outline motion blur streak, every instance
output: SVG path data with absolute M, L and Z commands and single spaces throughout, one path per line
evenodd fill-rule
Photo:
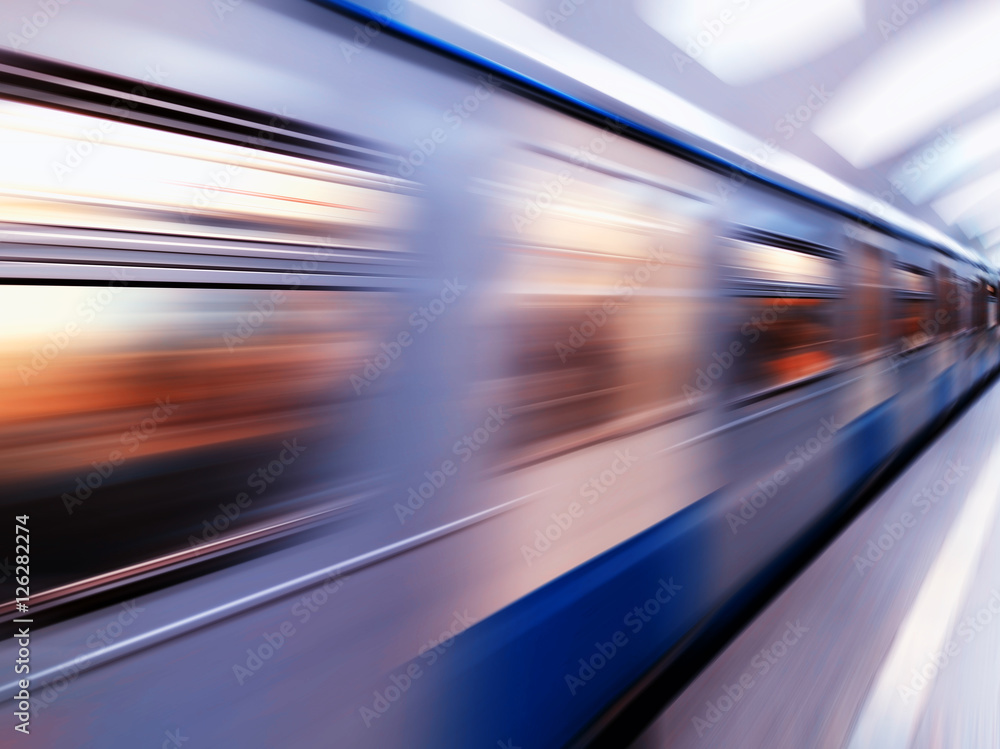
M 840 527 L 872 488 L 992 381 L 999 365 L 998 271 L 935 216 L 880 205 L 864 186 L 778 145 L 773 132 L 810 139 L 807 121 L 836 93 L 811 80 L 806 100 L 755 132 L 547 23 L 525 3 L 388 0 L 384 5 L 298 0 L 177 0 L 168 6 L 119 0 L 13 2 L 0 15 L 21 33 L 0 56 L 0 505 L 30 526 L 31 550 L 0 557 L 0 618 L 30 628 L 30 685 L 2 671 L 0 697 L 20 705 L 27 746 L 327 748 L 624 746 L 667 705 L 689 707 L 681 688 Z M 825 60 L 824 48 L 867 40 L 860 2 L 823 3 L 827 27 L 789 21 L 771 32 L 786 43 L 758 66 L 738 66 L 739 35 L 690 75 L 753 80 Z M 879 587 L 898 617 L 873 619 L 884 651 L 901 621 L 900 655 L 870 658 L 850 704 L 831 718 L 844 742 L 883 720 L 882 696 L 914 642 L 937 648 L 954 607 L 906 620 L 896 587 Z M 819 653 L 830 617 L 787 611 L 737 663 L 736 685 L 759 653 L 773 676 Z M 898 542 L 915 543 L 972 586 L 979 541 L 929 521 Z M 927 476 L 942 517 L 953 518 L 966 487 L 964 467 L 955 480 Z M 960 527 L 989 533 L 990 494 L 973 494 Z M 784 714 L 752 737 L 777 747 L 800 726 Z M 849 583 L 861 599 L 883 574 L 911 571 L 887 561 Z M 967 587 L 944 592 L 936 572 L 920 598 L 960 605 Z M 889 733 L 911 732 L 931 693 L 892 719 Z M 695 736 L 740 731 L 694 709 Z M 934 190 L 926 198 L 957 222 L 969 216 Z M 14 663 L 27 645 L 1 638 L 0 663 Z M 777 680 L 748 693 L 756 700 L 790 687 Z M 646 42 L 669 44 L 636 16 Z M 755 23 L 788 2 L 764 4 Z M 980 470 L 985 444 L 968 451 Z
M 1000 24 L 1000 9 L 987 0 L 941 7 L 935 17 L 915 19 L 913 31 L 871 60 L 844 91 L 841 98 L 817 116 L 815 131 L 855 166 L 863 168 L 895 155 L 904 149 L 915 145 L 922 134 L 995 89 L 1000 82 L 1000 53 L 991 42 Z
M 393 231 L 408 227 L 407 197 L 389 192 L 396 184 L 376 175 L 258 150 L 274 138 L 265 127 L 241 145 L 224 144 L 126 123 L 7 101 L 0 103 L 0 120 L 4 124 L 0 155 L 7 167 L 1 185 L 0 222 L 254 240 L 266 239 L 312 245 L 335 242 L 344 246 L 374 249 L 400 249 Z
M 812 565 L 724 650 L 634 745 L 634 749 L 713 746 L 904 747 L 994 747 L 1000 734 L 1000 717 L 995 709 L 999 677 L 994 666 L 1000 646 L 1000 584 L 997 573 L 1000 550 L 1000 525 L 997 521 L 997 464 L 1000 436 L 994 413 L 1000 405 L 1000 386 L 994 384 L 978 408 L 970 410 L 900 477 Z M 790 621 L 807 629 L 798 644 L 777 646 Z
M 378 338 L 390 305 L 379 293 L 178 289 L 6 286 L 4 301 L 45 333 L 13 335 L 0 340 L 4 377 L 0 387 L 6 406 L 0 418 L 0 444 L 9 463 L 1 481 L 8 507 L 50 519 L 52 525 L 33 570 L 36 587 L 49 588 L 189 546 L 190 536 L 205 541 L 224 529 L 210 526 L 221 500 L 232 504 L 242 491 L 255 502 L 226 524 L 232 532 L 273 513 L 284 496 L 283 512 L 292 510 L 294 493 L 309 494 L 322 486 L 321 473 L 335 473 L 336 444 L 350 440 L 356 425 L 350 414 L 355 399 L 347 378 L 378 352 Z M 254 476 L 255 468 L 269 466 L 288 439 L 299 439 L 308 452 L 286 477 Z M 141 547 L 109 543 L 104 539 L 132 527 L 147 528 Z

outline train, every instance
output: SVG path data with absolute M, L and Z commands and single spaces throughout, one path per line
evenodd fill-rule
M 10 3 L 2 17 L 34 23 L 1 58 L 0 310 L 0 445 L 3 506 L 30 531 L 30 576 L 5 561 L 3 620 L 32 618 L 29 670 L 3 679 L 4 699 L 30 702 L 30 741 L 40 746 L 438 747 L 583 745 L 633 694 L 817 540 L 874 476 L 997 372 L 997 269 L 951 241 L 661 127 L 612 95 L 589 99 L 419 33 L 405 24 L 404 5 L 264 0 L 178 0 L 168 6 L 94 0 L 86 10 L 60 5 L 39 25 L 30 3 Z M 19 647 L 8 637 L 0 651 L 12 663 Z

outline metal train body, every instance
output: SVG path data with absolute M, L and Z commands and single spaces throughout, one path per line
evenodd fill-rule
M 357 37 L 364 21 L 315 3 L 249 2 L 227 7 L 185 0 L 166 8 L 103 0 L 83 10 L 69 4 L 20 54 L 4 54 L 3 107 L 8 156 L 24 154 L 23 170 L 5 176 L 0 274 L 6 299 L 0 437 L 8 468 L 0 480 L 10 515 L 29 513 L 36 538 L 32 743 L 60 747 L 159 745 L 177 730 L 196 746 L 563 746 L 731 602 L 760 584 L 844 507 L 871 473 L 935 422 L 997 367 L 996 271 L 808 196 L 732 172 L 642 130 L 387 31 Z M 130 44 L 86 43 L 113 24 Z M 19 18 L 29 3 L 11 3 L 3 18 Z

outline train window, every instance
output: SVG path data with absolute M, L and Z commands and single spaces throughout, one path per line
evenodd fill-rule
M 957 332 L 967 332 L 972 328 L 972 324 L 974 317 L 974 300 L 970 282 L 960 274 L 955 274 L 955 293 L 956 299 L 955 312 Z
M 973 318 L 972 325 L 975 330 L 984 330 L 987 325 L 987 317 L 988 295 L 986 282 L 981 277 L 976 277 L 972 282 L 973 308 Z
M 734 248 L 731 267 L 738 270 L 737 280 L 751 285 L 756 281 L 762 281 L 768 284 L 815 285 L 822 286 L 830 284 L 834 271 L 833 262 L 830 258 L 816 256 L 793 250 L 747 242 L 742 242 Z
M 404 250 L 403 230 L 411 225 L 415 202 L 405 183 L 366 170 L 267 151 L 270 133 L 260 133 L 237 145 L 139 125 L 12 101 L 0 101 L 3 135 L 0 141 L 5 199 L 0 204 L 0 221 L 80 229 L 116 230 L 262 243 L 279 241 L 282 249 L 291 245 L 332 245 L 346 249 Z M 100 133 L 99 145 L 79 157 L 77 146 L 93 133 Z M 247 253 L 284 258 L 282 250 L 259 245 Z M 74 157 L 59 161 L 54 155 L 65 153 Z
M 492 403 L 502 403 L 516 417 L 504 434 L 509 449 L 505 461 L 515 463 L 674 418 L 690 407 L 683 398 L 683 385 L 697 365 L 692 354 L 704 303 L 698 298 L 704 283 L 699 262 L 701 244 L 707 239 L 703 218 L 705 203 L 615 174 L 580 167 L 557 200 L 512 232 L 506 222 L 497 228 L 507 238 L 502 271 L 497 274 L 484 322 L 504 344 L 507 353 L 481 374 Z M 493 188 L 496 200 L 509 200 L 512 210 L 522 210 L 526 195 L 519 194 L 521 184 L 533 190 L 564 165 L 543 154 L 527 153 L 524 164 L 507 164 L 515 172 L 503 186 Z
M 986 286 L 987 318 L 987 323 L 989 328 L 997 327 L 998 321 L 997 287 L 993 282 L 988 282 Z
M 885 309 L 886 293 L 885 285 L 883 281 L 884 253 L 876 247 L 861 243 L 852 257 L 856 263 L 855 303 L 852 307 L 853 328 L 858 332 L 853 349 L 860 357 L 861 361 L 867 361 L 884 354 L 885 338 L 883 323 L 889 311 Z
M 834 320 L 841 292 L 836 279 L 837 267 L 832 255 L 824 256 L 758 242 L 735 240 L 725 263 L 723 284 L 738 298 L 736 331 L 746 351 L 733 371 L 732 383 L 736 397 L 745 397 L 805 380 L 829 370 L 836 364 Z
M 933 340 L 940 325 L 939 321 L 934 320 L 934 306 L 933 281 L 928 272 L 917 267 L 898 265 L 893 268 L 894 304 L 894 337 L 898 341 L 899 351 L 904 353 L 921 347 Z
M 374 358 L 391 325 L 394 296 L 390 292 L 283 289 L 91 287 L 12 284 L 0 293 L 0 314 L 14 324 L 0 328 L 0 441 L 6 460 L 0 486 L 6 509 L 13 514 L 28 514 L 44 525 L 32 571 L 38 593 L 170 554 L 198 552 L 195 548 L 240 532 L 320 511 L 328 503 L 345 499 L 344 482 L 357 475 L 345 453 L 359 422 L 353 376 L 363 376 L 367 358 Z
M 315 160 L 273 150 L 272 137 L 286 126 L 276 118 L 239 144 L 172 130 L 12 101 L 0 101 L 2 175 L 0 217 L 7 245 L 10 274 L 35 274 L 31 284 L 5 277 L 0 303 L 0 431 L 0 445 L 7 459 L 0 480 L 0 495 L 11 512 L 31 515 L 45 527 L 33 567 L 33 594 L 56 596 L 55 590 L 125 569 L 163 567 L 254 536 L 262 538 L 333 513 L 355 490 L 347 486 L 363 470 L 347 454 L 360 427 L 358 395 L 371 386 L 367 371 L 402 310 L 391 285 L 352 273 L 349 290 L 328 288 L 360 264 L 376 261 L 391 284 L 390 263 L 407 263 L 408 237 L 417 207 L 414 185 L 376 173 L 376 156 L 340 158 L 337 143 L 315 134 Z M 76 149 L 89 132 L 101 135 L 94 149 Z M 67 285 L 55 280 L 67 276 L 96 285 Z
M 787 385 L 823 372 L 831 368 L 834 362 L 832 316 L 834 304 L 832 299 L 800 298 L 785 296 L 743 300 L 741 307 L 748 321 L 762 321 L 755 326 L 759 332 L 759 339 L 753 332 L 748 338 L 750 355 L 746 359 L 747 366 L 741 370 L 741 380 L 736 387 L 749 392 Z M 769 327 L 766 322 L 770 316 L 776 320 Z
M 943 265 L 939 265 L 937 277 L 938 281 L 938 293 L 937 306 L 942 312 L 941 334 L 946 337 L 953 335 L 960 330 L 960 324 L 961 298 L 955 277 L 951 270 Z

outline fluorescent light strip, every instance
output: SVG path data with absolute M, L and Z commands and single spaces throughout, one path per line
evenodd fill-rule
M 731 85 L 744 85 L 762 80 L 815 59 L 863 33 L 865 28 L 864 0 L 751 0 L 708 2 L 701 0 L 636 0 L 636 11 L 645 22 L 679 49 L 721 80 Z
M 977 207 L 988 212 L 995 201 L 990 199 L 995 197 L 1000 189 L 1000 172 L 995 172 L 953 192 L 932 204 L 935 211 L 949 224 L 953 224 L 961 218 L 971 214 Z
M 872 56 L 837 92 L 836 97 L 813 118 L 812 130 L 859 170 L 870 167 L 911 147 L 947 119 L 1000 87 L 1000 46 L 996 41 L 1000 25 L 1000 5 L 994 0 L 979 0 L 938 7 L 909 21 L 901 33 Z
M 1000 156 L 1000 138 L 996 137 L 1000 129 L 1000 108 L 968 125 L 953 131 L 946 129 L 933 132 L 932 137 L 911 152 L 897 165 L 892 174 L 893 179 L 903 185 L 903 192 L 915 204 L 923 203 L 969 173 Z
M 471 53 L 523 75 L 530 75 L 531 70 L 525 70 L 525 62 L 542 66 L 549 71 L 569 78 L 655 120 L 671 129 L 688 133 L 694 140 L 710 144 L 720 151 L 716 156 L 731 161 L 740 159 L 757 164 L 756 155 L 771 152 L 765 167 L 756 171 L 771 173 L 865 215 L 877 215 L 887 224 L 946 248 L 955 255 L 974 263 L 982 262 L 976 255 L 939 230 L 830 175 L 812 164 L 785 151 L 767 149 L 759 139 L 703 110 L 634 71 L 564 36 L 499 0 L 409 0 L 405 29 L 438 38 L 444 43 L 464 48 L 478 46 L 454 31 L 460 29 L 488 42 L 479 49 L 470 48 Z M 342 1 L 328 0 L 331 4 L 365 8 L 371 13 L 380 13 L 382 9 L 375 0 Z M 414 8 L 430 13 L 434 18 L 414 16 Z

